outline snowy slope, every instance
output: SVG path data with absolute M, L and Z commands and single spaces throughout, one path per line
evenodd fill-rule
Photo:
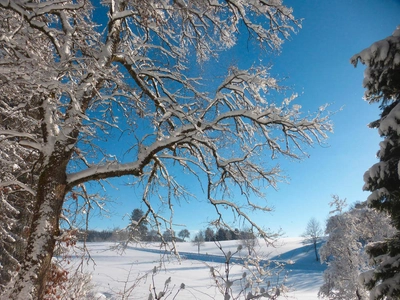
M 156 245 L 149 245 L 142 249 L 137 245 L 132 245 L 121 255 L 109 249 L 112 243 L 89 243 L 90 254 L 96 264 L 90 263 L 87 267 L 92 273 L 94 283 L 98 292 L 99 299 L 148 299 L 149 288 L 152 284 L 152 271 L 155 266 L 159 266 L 160 257 L 164 261 L 162 269 L 154 278 L 154 284 L 158 292 L 162 290 L 167 279 L 171 277 L 170 287 L 173 296 L 183 282 L 186 288 L 180 291 L 176 299 L 219 299 L 223 298 L 214 287 L 209 271 L 211 266 L 219 267 L 220 263 L 214 258 L 222 255 L 220 251 L 213 242 L 206 242 L 201 248 L 200 255 L 197 254 L 197 247 L 188 241 L 187 243 L 178 243 L 178 249 L 182 254 L 182 258 L 179 262 L 175 257 L 158 253 Z M 312 246 L 302 244 L 302 238 L 284 238 L 277 243 L 276 248 L 261 246 L 257 251 L 272 260 L 288 262 L 282 274 L 287 274 L 288 278 L 286 285 L 291 289 L 287 295 L 292 299 L 308 300 L 317 299 L 317 294 L 319 287 L 322 283 L 322 276 L 325 266 L 316 261 Z M 221 243 L 225 251 L 236 251 L 239 241 L 226 241 Z M 242 269 L 236 265 L 232 270 L 233 274 L 241 274 Z M 130 289 L 139 278 L 144 276 L 134 289 Z M 122 298 L 123 292 L 130 297 Z M 278 278 L 271 278 L 272 283 Z M 281 282 L 284 275 L 279 278 Z

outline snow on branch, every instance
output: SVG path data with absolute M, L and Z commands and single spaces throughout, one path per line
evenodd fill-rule
M 398 69 L 400 68 L 400 25 L 393 33 L 392 35 L 382 40 L 375 42 L 369 47 L 354 55 L 350 60 L 352 64 L 356 67 L 359 61 L 367 66 L 365 67 L 363 85 L 366 89 L 365 94 L 365 98 L 370 102 L 380 101 L 383 97 L 383 100 L 395 99 L 400 94 L 400 90 L 396 84 L 392 84 L 399 81 Z
M 5 188 L 3 187 L 13 186 L 15 190 L 15 186 L 18 186 L 19 188 L 28 192 L 35 197 L 36 193 L 32 188 L 25 184 L 19 181 L 15 180 L 13 181 L 0 182 L 0 189 Z
M 283 179 L 278 166 L 271 165 L 271 158 L 282 156 L 302 158 L 308 145 L 324 142 L 332 127 L 324 107 L 314 114 L 302 115 L 300 105 L 292 104 L 295 94 L 275 104 L 281 88 L 266 68 L 230 69 L 217 87 L 210 85 L 209 75 L 192 75 L 192 54 L 201 61 L 216 57 L 239 41 L 238 35 L 245 30 L 263 47 L 278 50 L 285 39 L 300 26 L 300 21 L 294 18 L 290 9 L 277 0 L 149 1 L 138 0 L 124 1 L 113 0 L 102 2 L 108 9 L 106 27 L 97 25 L 92 16 L 103 11 L 92 6 L 90 1 L 0 1 L 0 65 L 4 66 L 0 71 L 0 134 L 2 139 L 1 162 L 7 169 L 2 184 L 22 181 L 24 190 L 36 193 L 32 235 L 20 276 L 12 292 L 16 299 L 38 298 L 46 277 L 36 278 L 28 292 L 25 282 L 33 280 L 33 274 L 46 274 L 52 253 L 50 244 L 54 242 L 66 194 L 92 201 L 92 197 L 78 195 L 75 188 L 87 182 L 128 175 L 145 188 L 142 200 L 158 231 L 162 228 L 172 229 L 175 200 L 194 197 L 174 172 L 178 170 L 194 178 L 214 208 L 229 207 L 238 216 L 256 227 L 246 210 L 269 211 L 269 207 L 250 200 L 253 195 L 262 197 L 265 188 L 274 187 Z M 149 199 L 158 196 L 161 205 L 167 208 L 170 217 L 160 215 Z M 246 199 L 230 200 L 235 189 Z M 7 158 L 18 156 L 16 164 L 8 163 Z M 39 255 L 43 263 L 37 263 Z
M 41 148 L 40 144 L 36 142 L 38 138 L 31 134 L 24 132 L 20 132 L 12 130 L 0 130 L 0 136 L 6 136 L 3 138 L 0 137 L 0 141 L 3 139 L 11 139 L 16 138 L 16 137 L 21 139 L 20 144 L 29 147 L 39 150 L 41 150 Z M 27 139 L 27 141 L 23 141 L 22 139 Z

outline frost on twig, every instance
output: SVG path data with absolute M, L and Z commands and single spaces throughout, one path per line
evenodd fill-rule
M 242 255 L 243 245 L 238 245 L 235 251 L 226 251 L 220 242 L 215 241 L 216 245 L 225 259 L 224 265 L 209 265 L 210 274 L 215 286 L 220 294 L 223 295 L 225 300 L 243 299 L 247 300 L 264 298 L 269 299 L 276 299 L 288 291 L 285 285 L 286 275 L 281 280 L 280 276 L 284 269 L 284 264 L 280 262 L 271 260 L 256 251 L 246 257 Z

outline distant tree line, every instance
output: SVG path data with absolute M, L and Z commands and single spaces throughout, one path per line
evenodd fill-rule
M 82 241 L 91 242 L 114 242 L 121 241 L 127 238 L 128 234 L 126 230 L 122 230 L 118 228 L 116 228 L 112 230 L 100 230 L 102 231 L 94 230 L 80 230 L 77 236 L 79 242 L 84 242 Z
M 218 228 L 215 232 L 212 228 L 208 227 L 207 227 L 204 232 L 204 237 L 205 241 L 215 241 L 236 240 L 240 240 L 243 236 L 248 234 L 249 230 L 240 231 L 239 229 L 232 230 L 225 228 Z
M 151 229 L 150 225 L 144 216 L 144 212 L 140 209 L 136 208 L 131 213 L 129 224 L 126 229 L 121 229 L 117 228 L 110 230 L 80 230 L 80 234 L 78 236 L 78 241 L 95 242 L 104 242 L 108 241 L 113 242 L 125 240 L 129 239 L 133 241 L 150 242 L 161 242 L 163 239 L 166 243 L 174 240 L 178 242 L 184 242 L 191 237 L 188 229 L 182 229 L 177 233 L 173 230 L 169 229 L 165 230 L 161 235 L 158 231 Z M 249 240 L 257 238 L 252 231 L 248 229 L 242 230 L 237 229 L 233 230 L 222 228 L 215 229 L 208 227 L 206 229 L 198 232 L 193 240 L 201 240 L 206 242 L 213 241 L 238 240 Z

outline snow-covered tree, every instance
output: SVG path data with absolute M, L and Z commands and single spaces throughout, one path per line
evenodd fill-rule
M 351 58 L 352 64 L 357 65 L 358 61 L 366 65 L 363 84 L 366 89 L 365 98 L 369 103 L 380 102 L 381 113 L 380 119 L 370 124 L 371 128 L 376 128 L 383 139 L 380 143 L 380 148 L 377 154 L 379 162 L 372 166 L 364 175 L 364 190 L 372 192 L 368 199 L 369 206 L 389 214 L 395 229 L 400 230 L 400 96 L 400 26 L 392 33 L 392 35 L 380 41 L 376 42 Z M 361 275 L 361 280 L 371 291 L 371 299 L 381 299 L 385 297 L 400 298 L 400 232 L 398 231 L 396 235 L 390 239 L 380 241 L 367 246 L 367 252 L 371 255 L 372 263 L 376 265 L 374 269 Z
M 366 288 L 358 279 L 360 274 L 371 269 L 369 262 L 368 256 L 365 251 L 365 246 L 369 243 L 381 240 L 389 237 L 394 233 L 394 229 L 390 224 L 390 219 L 386 213 L 382 213 L 367 207 L 366 203 L 357 204 L 355 207 L 345 212 L 342 212 L 344 201 L 334 195 L 334 201 L 331 202 L 331 206 L 342 202 L 339 208 L 332 211 L 331 215 L 327 221 L 325 233 L 327 236 L 327 240 L 321 247 L 319 252 L 322 263 L 326 262 L 328 266 L 323 275 L 324 283 L 320 288 L 319 295 L 321 298 L 334 299 L 353 299 L 358 300 L 365 299 L 369 299 L 369 294 Z
M 90 209 L 91 198 L 85 183 L 128 175 L 143 188 L 142 199 L 146 217 L 160 233 L 166 226 L 172 229 L 174 200 L 192 195 L 170 171 L 178 169 L 192 175 L 204 189 L 209 204 L 215 208 L 216 218 L 213 224 L 221 226 L 225 224 L 221 208 L 229 207 L 268 240 L 268 236 L 247 214 L 246 209 L 270 210 L 265 206 L 250 202 L 250 194 L 261 196 L 264 187 L 277 185 L 280 168 L 267 165 L 265 157 L 282 155 L 301 159 L 304 146 L 324 139 L 331 126 L 323 107 L 314 115 L 302 116 L 299 105 L 290 104 L 295 97 L 288 97 L 277 103 L 278 81 L 269 75 L 269 68 L 255 65 L 246 70 L 232 67 L 208 86 L 210 74 L 197 74 L 193 54 L 198 62 L 217 58 L 219 54 L 237 44 L 239 32 L 247 32 L 259 45 L 276 51 L 299 24 L 291 10 L 279 1 L 247 0 L 178 1 L 166 0 L 107 0 L 101 2 L 108 10 L 94 8 L 90 1 L 77 0 L 45 1 L 31 1 L 1 0 L 0 5 L 0 96 L 2 110 L 20 119 L 0 129 L 0 141 L 11 146 L 2 150 L 7 156 L 9 151 L 26 151 L 32 161 L 29 165 L 33 180 L 26 180 L 19 176 L 10 179 L 0 178 L 1 188 L 15 188 L 33 196 L 32 220 L 23 262 L 14 283 L 3 297 L 10 299 L 43 299 L 55 243 L 59 235 L 59 223 L 66 196 L 77 203 L 82 200 Z M 150 200 L 152 195 L 168 195 L 160 201 L 168 209 L 159 211 Z M 231 200 L 233 186 L 238 186 L 243 199 Z M 169 209 L 170 214 L 162 215 L 158 213 Z M 96 24 L 94 17 L 104 24 Z
M 323 231 L 320 224 L 318 220 L 314 218 L 311 218 L 307 224 L 305 231 L 302 235 L 305 239 L 305 243 L 310 243 L 313 245 L 316 258 L 316 261 L 319 261 L 317 245 L 320 240 L 321 240 L 323 233 Z
M 39 158 L 39 153 L 33 149 L 19 145 L 18 131 L 23 130 L 24 134 L 37 134 L 38 127 L 33 123 L 37 123 L 37 112 L 33 108 L 35 99 L 24 99 L 27 89 L 17 81 L 13 82 L 7 75 L 10 71 L 7 63 L 12 61 L 18 64 L 18 53 L 5 46 L 5 39 L 14 31 L 20 28 L 18 14 L 0 9 L 0 130 L 0 293 L 11 278 L 13 273 L 18 269 L 24 255 L 34 203 L 34 198 L 38 175 L 36 164 Z M 14 138 L 6 139 L 3 132 L 14 132 Z M 31 59 L 31 65 L 33 69 L 36 62 Z M 14 43 L 24 43 L 22 38 Z M 22 75 L 18 74 L 12 74 L 15 78 Z M 10 79 L 10 84 L 5 83 Z
M 34 173 L 32 173 L 30 161 L 32 157 L 36 157 L 29 150 L 19 149 L 6 141 L 2 141 L 0 144 L 2 148 L 0 151 L 0 175 L 2 179 L 0 183 L 0 292 L 4 290 L 5 285 L 9 282 L 13 274 L 19 267 L 24 255 L 29 229 L 34 198 L 31 193 L 20 187 L 18 183 L 23 184 L 35 179 Z M 0 123 L 0 129 L 4 125 Z

